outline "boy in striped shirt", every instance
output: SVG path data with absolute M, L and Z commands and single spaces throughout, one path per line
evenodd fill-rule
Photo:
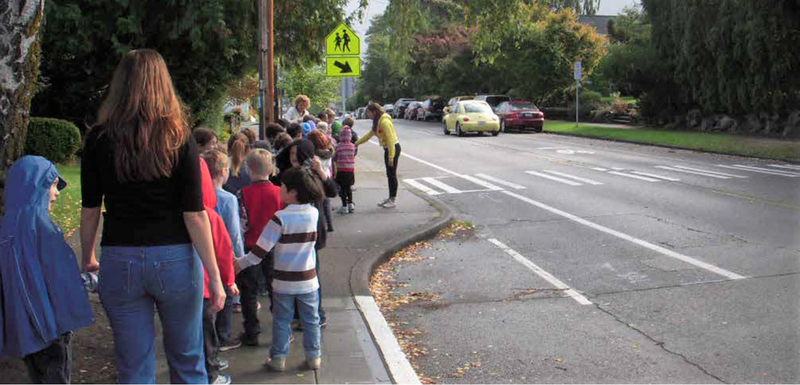
M 321 336 L 318 309 L 318 293 L 319 283 L 316 273 L 316 254 L 315 249 L 317 224 L 319 212 L 311 203 L 324 197 L 324 190 L 310 169 L 303 167 L 294 167 L 283 174 L 280 196 L 286 208 L 276 212 L 262 233 L 252 251 L 244 257 L 236 261 L 237 272 L 260 263 L 270 250 L 274 250 L 273 295 L 273 344 L 270 350 L 270 356 L 266 364 L 275 371 L 285 371 L 285 360 L 289 353 L 289 338 L 292 332 L 290 325 L 297 305 L 303 327 L 303 342 L 308 366 L 312 369 L 319 369 L 321 365 Z

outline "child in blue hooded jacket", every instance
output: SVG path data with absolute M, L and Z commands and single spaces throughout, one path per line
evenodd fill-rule
M 94 323 L 93 313 L 80 274 L 74 252 L 65 241 L 62 231 L 53 221 L 49 214 L 52 204 L 66 185 L 53 164 L 44 158 L 36 156 L 25 156 L 14 163 L 8 172 L 4 196 L 6 212 L 0 223 L 0 312 L 0 357 L 20 357 L 25 360 L 32 383 L 69 383 L 71 375 L 71 357 L 70 338 L 73 331 Z

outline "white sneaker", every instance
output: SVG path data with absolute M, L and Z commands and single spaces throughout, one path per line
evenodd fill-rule
M 348 207 L 349 213 L 354 213 L 355 211 L 355 204 L 351 202 L 351 203 L 348 204 Z
M 392 200 L 389 198 L 386 199 L 381 201 L 376 205 L 379 207 L 384 207 L 384 205 L 388 202 Z
M 396 203 L 394 200 L 390 199 L 389 199 L 381 206 L 384 208 L 394 208 L 396 207 Z
M 347 206 L 342 206 L 336 211 L 340 214 L 348 214 L 350 212 Z

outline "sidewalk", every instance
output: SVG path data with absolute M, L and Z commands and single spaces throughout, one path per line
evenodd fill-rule
M 357 213 L 345 215 L 334 213 L 334 232 L 329 234 L 327 247 L 320 252 L 323 304 L 329 325 L 322 329 L 323 365 L 319 371 L 308 370 L 305 366 L 301 332 L 295 332 L 287 365 L 287 371 L 283 373 L 270 372 L 262 366 L 267 356 L 271 342 L 271 318 L 268 298 L 260 297 L 262 308 L 259 314 L 262 330 L 259 347 L 244 347 L 223 353 L 220 357 L 230 361 L 230 368 L 223 373 L 230 375 L 234 383 L 391 383 L 392 379 L 388 373 L 380 352 L 373 339 L 369 328 L 353 300 L 354 290 L 363 292 L 362 286 L 351 288 L 351 277 L 356 281 L 363 280 L 364 265 L 373 262 L 395 244 L 428 228 L 441 214 L 425 200 L 401 187 L 398 197 L 398 207 L 390 210 L 377 207 L 376 203 L 388 195 L 381 150 L 374 146 L 366 145 L 361 147 L 357 163 L 356 190 L 353 194 Z M 169 373 L 161 341 L 157 341 L 157 379 L 159 383 L 169 383 Z M 242 331 L 241 314 L 234 314 L 233 336 L 237 336 Z M 332 201 L 332 207 L 338 208 L 342 202 L 337 198 Z

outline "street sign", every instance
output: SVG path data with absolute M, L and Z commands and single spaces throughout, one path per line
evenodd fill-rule
M 345 24 L 341 22 L 326 38 L 326 52 L 328 56 L 360 56 L 361 52 L 360 39 L 356 33 Z
M 326 71 L 328 77 L 360 77 L 361 73 L 361 66 L 360 57 L 326 57 Z
M 581 80 L 582 76 L 582 63 L 581 61 L 578 61 L 574 62 L 574 79 L 577 80 Z

